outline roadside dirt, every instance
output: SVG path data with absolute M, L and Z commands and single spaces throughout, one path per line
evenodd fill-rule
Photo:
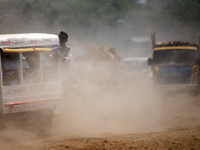
M 73 88 L 66 89 L 66 95 L 68 98 L 65 102 L 65 106 L 66 112 L 62 115 L 52 119 L 53 125 L 53 130 L 51 136 L 47 138 L 39 139 L 32 133 L 16 129 L 2 131 L 0 137 L 0 149 L 5 150 L 53 150 L 80 149 L 91 150 L 96 149 L 100 150 L 119 149 L 135 149 L 139 150 L 146 149 L 150 150 L 161 149 L 168 150 L 181 149 L 196 150 L 200 149 L 200 97 L 189 97 L 186 93 L 170 92 L 164 94 L 160 94 L 154 89 L 152 87 L 149 79 L 145 81 L 136 79 L 131 81 L 127 76 L 126 80 L 121 81 L 117 88 L 110 85 L 112 87 L 101 87 L 95 88 L 94 83 L 85 81 L 81 84 Z

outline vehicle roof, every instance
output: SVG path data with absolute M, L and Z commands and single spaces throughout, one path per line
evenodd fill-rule
M 185 41 L 170 41 L 166 42 L 167 41 L 163 42 L 159 42 L 155 44 L 155 48 L 157 47 L 161 47 L 176 46 L 193 46 L 198 47 L 198 45 L 194 43 Z
M 52 46 L 59 45 L 59 39 L 57 35 L 44 33 L 25 33 L 21 34 L 1 34 L 0 37 L 0 48 L 14 48 L 33 47 L 37 47 Z

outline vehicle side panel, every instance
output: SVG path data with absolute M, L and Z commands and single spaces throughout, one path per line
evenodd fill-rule
M 62 91 L 62 86 L 61 81 L 56 81 L 52 82 L 40 83 L 22 85 L 4 86 L 2 89 L 3 101 L 3 105 L 4 111 L 3 109 L 3 114 L 13 113 L 20 112 L 31 111 L 45 109 L 55 109 L 62 106 L 63 101 L 62 100 L 63 96 Z

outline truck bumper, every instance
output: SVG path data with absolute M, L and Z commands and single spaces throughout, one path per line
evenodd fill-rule
M 200 93 L 200 89 L 199 86 L 195 86 L 181 85 L 154 85 L 154 89 L 157 91 L 163 92 L 166 93 L 170 92 L 171 93 L 185 93 L 193 95 L 198 95 Z

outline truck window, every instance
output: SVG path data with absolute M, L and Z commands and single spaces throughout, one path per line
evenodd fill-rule
M 190 66 L 195 64 L 196 57 L 196 52 L 195 50 L 179 49 L 175 49 L 171 50 L 158 50 L 154 52 L 154 64 L 160 66 L 171 66 L 175 65 L 186 66 Z

